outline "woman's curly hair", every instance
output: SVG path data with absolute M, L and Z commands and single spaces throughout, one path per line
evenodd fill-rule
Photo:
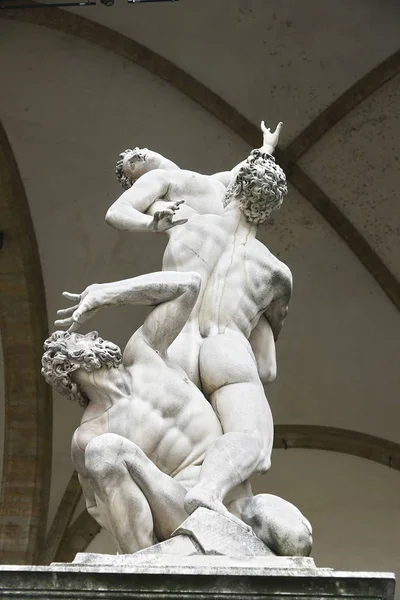
M 116 172 L 117 178 L 121 186 L 125 189 L 129 189 L 133 184 L 135 180 L 125 174 L 123 167 L 125 158 L 128 157 L 137 161 L 144 161 L 146 157 L 147 149 L 141 149 L 137 147 L 133 149 L 127 149 L 123 152 L 119 154 L 118 160 L 116 164 Z

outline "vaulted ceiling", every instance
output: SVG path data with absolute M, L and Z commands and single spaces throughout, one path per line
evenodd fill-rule
M 350 569 L 354 555 L 365 557 L 356 568 L 394 569 L 399 560 L 396 527 L 400 526 L 400 475 L 389 470 L 400 470 L 399 352 L 400 348 L 399 175 L 400 92 L 399 3 L 375 0 L 309 0 L 301 4 L 293 0 L 182 0 L 178 3 L 100 6 L 72 11 L 41 9 L 0 11 L 0 61 L 3 85 L 0 101 L 0 230 L 5 234 L 0 255 L 1 335 L 4 371 L 4 448 L 0 540 L 2 561 L 17 563 L 71 559 L 75 551 L 84 549 L 98 531 L 84 511 L 69 457 L 70 438 L 79 421 L 80 410 L 56 396 L 51 419 L 51 396 L 38 375 L 42 342 L 53 322 L 64 288 L 79 292 L 91 282 L 113 280 L 159 269 L 164 241 L 158 237 L 117 233 L 104 223 L 104 213 L 120 192 L 113 176 L 116 154 L 132 144 L 156 149 L 184 167 L 208 173 L 230 168 L 261 142 L 258 125 L 263 117 L 271 126 L 283 119 L 284 129 L 277 157 L 290 179 L 290 194 L 281 211 L 260 233 L 260 239 L 292 268 L 296 291 L 278 350 L 279 379 L 266 389 L 276 421 L 276 449 L 271 475 L 258 479 L 258 489 L 279 494 L 300 505 L 314 524 L 317 558 L 336 566 L 344 556 Z M 102 314 L 89 325 L 121 345 L 142 321 L 146 311 L 123 309 Z M 331 535 L 343 531 L 341 554 Z M 351 496 L 355 480 L 364 492 Z M 356 523 L 347 539 L 350 515 Z M 364 533 L 369 523 L 375 544 Z M 50 528 L 43 551 L 46 519 Z

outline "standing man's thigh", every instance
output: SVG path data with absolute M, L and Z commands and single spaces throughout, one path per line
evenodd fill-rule
M 204 340 L 200 355 L 200 372 L 204 392 L 209 396 L 215 411 L 221 421 L 224 433 L 233 432 L 259 433 L 268 453 L 272 449 L 273 431 L 273 424 L 271 411 L 258 375 L 256 362 L 249 343 L 240 333 L 214 335 Z

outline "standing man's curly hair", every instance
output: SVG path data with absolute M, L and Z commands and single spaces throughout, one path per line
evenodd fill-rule
M 42 357 L 42 373 L 47 383 L 62 395 L 73 401 L 77 401 L 81 406 L 86 407 L 89 401 L 86 395 L 81 391 L 71 377 L 71 373 L 77 370 L 82 369 L 89 372 L 96 369 L 117 367 L 122 363 L 121 351 L 119 347 L 111 342 L 99 338 L 96 331 L 85 335 L 63 331 L 55 331 L 44 343 L 44 353 Z M 86 347 L 82 342 L 86 342 Z
M 260 224 L 265 222 L 269 217 L 272 211 L 280 208 L 287 191 L 286 177 L 280 166 L 276 164 L 273 156 L 256 149 L 251 152 L 248 158 L 239 171 L 234 181 L 228 186 L 224 201 L 224 206 L 227 206 L 234 197 L 238 198 L 240 202 L 240 208 L 249 222 Z
M 119 158 L 116 164 L 116 172 L 117 178 L 121 186 L 125 189 L 129 189 L 133 184 L 135 180 L 125 174 L 123 167 L 125 158 L 129 157 L 129 160 L 144 161 L 146 157 L 147 149 L 141 149 L 137 147 L 133 149 L 127 149 L 123 152 L 119 154 Z

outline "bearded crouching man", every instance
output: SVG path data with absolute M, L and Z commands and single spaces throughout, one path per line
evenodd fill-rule
M 272 133 L 263 126 L 264 146 L 258 150 L 253 150 L 227 187 L 217 188 L 207 176 L 176 170 L 154 170 L 146 173 L 112 205 L 106 216 L 106 221 L 118 229 L 129 231 L 156 231 L 161 221 L 169 237 L 163 260 L 163 270 L 195 271 L 201 276 L 201 290 L 189 320 L 169 351 L 170 357 L 192 375 L 210 401 L 222 425 L 223 435 L 207 448 L 198 483 L 186 496 L 185 507 L 189 513 L 202 506 L 224 514 L 224 499 L 227 493 L 255 473 L 268 472 L 273 442 L 273 419 L 258 372 L 257 364 L 249 339 L 261 316 L 265 317 L 271 332 L 271 351 L 275 357 L 274 346 L 286 315 L 292 288 L 291 271 L 255 238 L 259 224 L 264 223 L 274 209 L 279 208 L 287 191 L 285 174 L 275 163 L 272 153 L 277 144 L 282 124 Z M 224 208 L 221 214 L 202 214 L 193 211 L 192 205 L 203 205 L 206 199 L 220 194 Z M 174 222 L 173 217 L 177 209 L 183 218 Z M 127 156 L 125 168 L 129 170 L 129 160 Z
M 89 513 L 114 537 L 121 553 L 132 553 L 166 539 L 189 516 L 184 507 L 185 494 L 197 483 L 206 448 L 222 434 L 221 425 L 211 407 L 197 387 L 188 380 L 185 371 L 168 359 L 168 347 L 179 333 L 192 310 L 200 290 L 200 277 L 195 273 L 178 273 L 165 272 L 146 275 L 124 281 L 89 286 L 82 294 L 63 294 L 78 304 L 58 312 L 65 318 L 55 323 L 70 328 L 67 332 L 57 331 L 46 341 L 42 372 L 47 382 L 62 394 L 77 401 L 85 408 L 80 427 L 75 431 L 72 442 L 72 458 L 84 492 Z M 308 555 L 311 549 L 311 526 L 293 505 L 275 496 L 264 494 L 252 498 L 249 482 L 244 482 L 226 499 L 230 510 L 254 529 L 257 536 L 277 554 Z M 157 305 L 137 332 L 130 338 L 122 357 L 119 347 L 100 338 L 95 331 L 83 336 L 74 331 L 104 306 L 116 306 L 124 304 L 142 304 Z

